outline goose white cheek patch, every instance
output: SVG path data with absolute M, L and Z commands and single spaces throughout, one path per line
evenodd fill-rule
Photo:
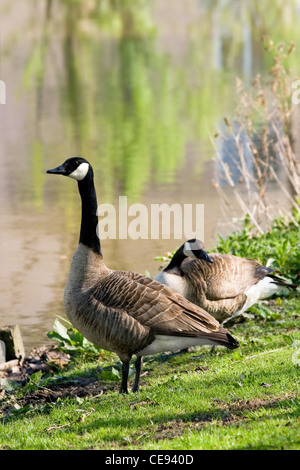
M 185 256 L 189 257 L 196 258 L 196 257 L 193 251 L 199 250 L 203 248 L 203 244 L 200 245 L 199 242 L 192 242 L 194 243 L 189 242 L 185 242 L 183 252 Z
M 68 176 L 78 181 L 79 181 L 83 180 L 87 174 L 89 169 L 89 164 L 85 162 L 83 162 L 71 173 Z

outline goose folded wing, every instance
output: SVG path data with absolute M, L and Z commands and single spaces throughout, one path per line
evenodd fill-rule
M 121 271 L 114 271 L 101 280 L 94 292 L 94 297 L 105 306 L 120 309 L 124 311 L 142 325 L 148 327 L 153 331 L 159 334 L 184 334 L 197 335 L 206 334 L 219 330 L 219 323 L 209 314 L 204 310 L 191 303 L 172 290 L 160 283 L 138 273 Z
M 213 263 L 208 263 L 202 260 L 188 260 L 183 264 L 182 268 L 184 272 L 189 278 L 194 279 L 198 286 L 201 284 L 201 288 L 205 291 L 206 299 L 215 300 L 234 298 L 243 293 L 255 284 L 272 270 L 263 266 L 255 260 L 237 257 L 232 255 L 212 254 Z

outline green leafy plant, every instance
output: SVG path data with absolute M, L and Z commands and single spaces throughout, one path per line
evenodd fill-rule
M 250 312 L 262 317 L 263 319 L 270 320 L 275 320 L 280 318 L 281 317 L 280 312 L 271 310 L 268 306 L 261 302 L 257 304 L 252 306 L 248 309 L 248 312 Z
M 100 368 L 100 372 L 98 373 L 98 377 L 100 380 L 109 381 L 119 381 L 120 379 L 120 373 L 118 369 L 117 368 L 113 366 L 111 366 L 104 368 Z
M 80 354 L 84 354 L 86 356 L 99 356 L 103 351 L 102 349 L 97 347 L 92 343 L 87 340 L 79 331 L 75 329 L 69 321 L 60 317 L 68 326 L 64 326 L 58 319 L 55 319 L 53 326 L 53 330 L 47 333 L 48 337 L 59 342 L 59 348 L 63 351 L 72 355 Z

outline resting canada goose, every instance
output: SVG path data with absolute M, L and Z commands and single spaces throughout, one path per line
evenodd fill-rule
M 284 287 L 297 288 L 295 284 L 289 284 L 272 273 L 273 269 L 260 264 L 258 261 L 227 254 L 207 254 L 201 241 L 193 239 L 187 241 L 177 250 L 168 266 L 157 275 L 154 279 L 175 290 L 190 301 L 204 309 L 221 322 L 243 312 L 259 300 L 268 298 Z
M 99 347 L 116 353 L 122 362 L 122 376 L 120 393 L 127 393 L 129 365 L 132 355 L 138 356 L 135 365 L 136 371 L 133 392 L 138 390 L 142 360 L 143 356 L 166 351 L 174 351 L 194 345 L 208 344 L 225 346 L 230 349 L 238 348 L 238 342 L 210 315 L 204 310 L 194 305 L 162 284 L 138 273 L 127 271 L 115 271 L 108 268 L 103 261 L 99 237 L 97 235 L 97 202 L 92 167 L 86 159 L 76 157 L 67 159 L 63 164 L 46 173 L 64 175 L 77 180 L 82 203 L 82 213 L 79 243 L 73 256 L 64 294 L 64 305 L 66 313 L 73 326 L 90 341 Z

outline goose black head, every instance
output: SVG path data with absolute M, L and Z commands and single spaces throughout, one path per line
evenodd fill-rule
M 67 176 L 74 179 L 78 181 L 82 181 L 86 176 L 88 174 L 89 170 L 92 171 L 92 167 L 90 165 L 88 161 L 83 158 L 79 157 L 74 157 L 67 159 L 64 163 L 57 167 L 53 169 L 47 170 L 47 173 L 52 174 L 57 174 Z
M 195 239 L 191 239 L 187 241 L 182 245 L 182 251 L 185 256 L 188 257 L 200 259 L 213 263 L 212 259 L 204 249 L 204 245 L 202 241 Z
M 164 268 L 164 272 L 166 272 L 177 275 L 183 276 L 182 264 L 186 258 L 202 259 L 208 262 L 213 263 L 213 261 L 204 249 L 204 244 L 200 240 L 194 239 L 190 239 L 180 246 L 180 248 L 176 251 L 169 264 Z

